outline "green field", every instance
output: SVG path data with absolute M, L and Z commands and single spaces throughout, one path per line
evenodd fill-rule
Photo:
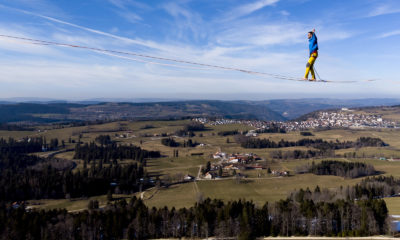
M 91 142 L 99 135 L 110 135 L 112 139 L 122 144 L 133 144 L 148 150 L 159 150 L 164 157 L 147 161 L 146 171 L 152 176 L 160 176 L 165 181 L 170 181 L 186 174 L 197 176 L 200 166 L 205 166 L 208 161 L 214 162 L 210 155 L 220 150 L 227 153 L 255 153 L 262 158 L 261 162 L 267 165 L 270 169 L 290 171 L 291 177 L 275 177 L 264 170 L 245 170 L 239 171 L 249 178 L 245 180 L 227 179 L 207 181 L 201 181 L 172 185 L 166 188 L 148 190 L 144 194 L 144 201 L 150 206 L 188 207 L 203 197 L 218 198 L 226 200 L 243 199 L 251 200 L 260 205 L 287 197 L 290 192 L 296 189 L 308 187 L 313 190 L 317 186 L 332 189 L 358 183 L 361 179 L 347 179 L 331 176 L 318 176 L 310 174 L 296 175 L 294 170 L 300 165 L 322 160 L 323 159 L 307 160 L 280 160 L 272 159 L 270 153 L 278 149 L 244 149 L 235 142 L 234 136 L 219 136 L 217 132 L 235 130 L 246 131 L 254 128 L 245 125 L 235 124 L 212 126 L 206 126 L 206 130 L 199 132 L 195 132 L 196 136 L 190 139 L 205 145 L 192 148 L 171 148 L 161 144 L 161 134 L 172 134 L 191 121 L 189 120 L 182 120 L 178 121 L 128 121 L 77 127 L 66 127 L 42 126 L 34 131 L 21 132 L 15 131 L 0 131 L 0 137 L 7 138 L 11 137 L 18 139 L 25 137 L 43 136 L 47 139 L 57 138 L 66 142 L 66 148 L 74 148 L 75 143 L 67 143 L 70 138 L 77 141 L 80 135 L 82 142 Z M 328 141 L 354 141 L 360 137 L 378 137 L 390 145 L 389 147 L 374 147 L 338 150 L 337 154 L 351 153 L 356 152 L 356 158 L 338 159 L 344 161 L 359 161 L 374 165 L 375 168 L 383 174 L 400 177 L 400 162 L 379 160 L 380 157 L 391 158 L 400 158 L 400 131 L 391 129 L 373 129 L 359 130 L 335 129 L 323 131 L 312 131 L 313 135 L 309 138 L 321 138 Z M 48 200 L 30 201 L 37 207 L 49 209 L 54 208 L 65 208 L 72 211 L 85 209 L 89 199 L 71 200 Z M 300 132 L 291 132 L 284 134 L 262 134 L 257 137 L 278 141 L 282 140 L 295 141 L 306 137 L 300 135 Z M 73 159 L 74 152 L 66 152 L 55 155 L 58 158 L 72 160 L 77 163 L 76 171 L 83 168 L 83 160 Z M 400 213 L 400 199 L 391 198 L 387 200 L 390 212 L 394 214 Z M 106 196 L 99 196 L 90 199 L 97 199 L 102 206 L 107 203 Z M 306 150 L 305 146 L 279 149 L 283 151 L 298 149 Z M 175 137 L 176 142 L 188 141 L 187 137 Z M 180 157 L 173 157 L 174 150 L 178 150 Z M 202 156 L 192 156 L 193 153 L 202 153 Z M 127 195 L 119 197 L 130 197 L 134 195 Z M 141 197 L 138 192 L 136 196 Z
M 219 198 L 227 201 L 241 199 L 252 200 L 257 204 L 261 206 L 266 202 L 273 202 L 287 197 L 290 192 L 296 189 L 304 188 L 308 187 L 313 190 L 317 185 L 329 188 L 334 188 L 343 185 L 345 186 L 354 184 L 359 180 L 344 180 L 338 177 L 330 176 L 316 176 L 309 174 L 299 175 L 289 177 L 274 177 L 259 179 L 253 179 L 243 180 L 239 182 L 235 180 L 231 180 L 197 181 L 198 189 L 190 186 L 196 183 L 191 183 L 182 185 L 161 191 L 149 200 L 145 200 L 145 203 L 151 206 L 162 207 L 162 206 L 189 207 L 194 204 L 200 194 L 203 198 Z

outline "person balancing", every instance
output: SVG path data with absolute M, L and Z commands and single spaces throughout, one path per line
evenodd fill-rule
M 310 73 L 311 71 L 312 79 L 311 77 L 310 81 L 316 81 L 314 69 L 314 64 L 318 56 L 318 43 L 317 38 L 315 33 L 315 29 L 311 30 L 313 31 L 308 32 L 309 45 L 309 49 L 310 55 L 308 62 L 306 66 L 306 71 L 303 80 L 308 80 L 309 71 Z

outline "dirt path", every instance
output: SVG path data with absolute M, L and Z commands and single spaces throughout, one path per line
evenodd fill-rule
M 196 194 L 199 193 L 199 189 L 196 181 L 192 182 L 194 183 L 193 186 L 194 186 L 194 190 Z
M 200 180 L 200 176 L 202 167 L 202 165 L 199 165 L 199 170 L 197 176 L 194 181 L 194 183 L 195 193 L 199 193 L 199 188 L 197 184 L 197 180 Z
M 202 165 L 199 165 L 199 170 L 197 175 L 196 180 L 199 179 L 200 179 L 201 169 L 202 169 Z

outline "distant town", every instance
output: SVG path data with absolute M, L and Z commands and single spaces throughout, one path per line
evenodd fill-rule
M 268 129 L 272 127 L 283 129 L 286 131 L 294 131 L 310 129 L 334 127 L 343 128 L 400 128 L 400 124 L 398 122 L 386 120 L 379 115 L 370 115 L 353 113 L 353 110 L 346 108 L 342 108 L 341 111 L 334 112 L 322 111 L 317 113 L 317 117 L 311 117 L 304 121 L 288 121 L 284 122 L 280 121 L 270 121 L 248 120 L 222 119 L 211 120 L 207 118 L 196 118 L 192 120 L 205 124 L 213 125 L 236 124 L 243 124 L 260 129 Z M 257 135 L 253 132 L 249 134 Z

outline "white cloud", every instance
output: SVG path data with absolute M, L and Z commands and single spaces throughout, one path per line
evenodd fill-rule
M 137 9 L 138 4 L 139 4 L 139 8 L 146 8 L 147 5 L 138 3 L 129 0 L 109 0 L 110 3 L 115 6 L 118 10 L 114 11 L 120 16 L 126 20 L 131 23 L 136 23 L 143 20 L 141 16 L 135 11 L 131 10 L 132 7 Z
M 185 6 L 184 4 L 180 4 L 172 2 L 166 3 L 168 4 L 163 4 L 162 7 L 166 12 L 174 18 L 174 22 L 172 23 L 171 32 L 175 34 L 174 38 L 184 39 L 188 37 L 193 37 L 197 40 L 205 37 L 207 31 L 205 27 L 206 23 L 202 19 L 201 15 Z
M 151 8 L 150 6 L 142 2 L 135 1 L 131 0 L 108 0 L 111 4 L 121 9 L 125 9 L 126 10 L 127 8 L 132 7 L 145 10 L 150 10 Z
M 117 11 L 118 16 L 119 15 L 125 19 L 129 22 L 134 23 L 138 23 L 136 22 L 141 21 L 143 20 L 142 17 L 141 17 L 137 14 L 133 12 L 127 11 Z
M 239 22 L 232 26 L 232 28 L 226 31 L 219 34 L 217 38 L 218 42 L 222 44 L 249 45 L 257 46 L 278 45 L 290 45 L 290 44 L 303 42 L 305 34 L 307 31 L 306 27 L 302 24 L 296 23 L 284 23 L 266 24 L 250 23 L 247 21 L 243 22 Z
M 320 34 L 316 34 L 319 36 L 318 39 L 320 42 L 329 41 L 340 40 L 344 40 L 352 37 L 358 33 L 341 30 L 333 29 L 321 29 Z
M 248 3 L 235 8 L 227 14 L 227 16 L 225 20 L 231 20 L 242 17 L 248 15 L 265 7 L 274 5 L 280 1 L 281 0 L 258 0 L 251 3 Z
M 386 38 L 394 36 L 400 35 L 400 30 L 395 30 L 393 31 L 387 32 L 380 35 L 375 38 Z
M 69 26 L 89 32 L 119 40 L 125 43 L 135 44 L 143 46 L 148 48 L 161 50 L 165 51 L 169 51 L 170 47 L 165 45 L 156 43 L 152 41 L 138 39 L 134 39 L 120 36 L 102 31 L 76 24 L 55 18 L 36 13 L 29 11 L 14 8 L 8 7 L 5 8 L 11 9 L 28 15 L 39 17 L 46 20 L 57 23 Z
M 289 11 L 284 10 L 280 11 L 280 14 L 283 16 L 290 16 L 290 13 L 288 12 Z
M 182 16 L 186 18 L 187 19 L 193 19 L 194 17 L 194 15 L 188 10 L 184 8 L 178 4 L 173 2 L 169 2 L 171 3 L 164 4 L 163 7 L 169 14 L 175 17 L 179 17 Z
M 67 16 L 63 10 L 55 4 L 54 5 L 54 1 L 46 0 L 15 0 L 11 1 L 8 1 L 7 5 L 8 3 L 12 6 L 23 6 L 28 9 L 41 12 L 43 14 L 45 14 L 53 16 L 63 17 L 67 17 Z M 1 7 L 9 8 L 7 6 L 0 4 Z
M 119 77 L 116 70 L 112 67 L 108 66 L 92 65 L 88 65 L 68 63 L 41 61 L 36 61 L 32 62 L 26 61 L 24 62 L 16 62 L 2 63 L 0 67 L 1 71 L 4 71 L 0 78 L 0 82 L 4 83 L 7 82 L 12 82 L 20 84 L 28 84 L 33 82 L 39 85 L 50 85 L 60 87 L 64 87 L 73 88 L 83 86 L 93 86 L 96 82 L 99 84 L 103 83 L 107 79 L 113 79 L 118 80 Z
M 373 17 L 390 14 L 400 13 L 400 8 L 397 8 L 390 5 L 382 5 L 373 9 L 368 15 L 369 17 Z
M 126 3 L 125 1 L 119 0 L 109 0 L 110 3 L 115 6 L 121 9 L 125 9 Z

